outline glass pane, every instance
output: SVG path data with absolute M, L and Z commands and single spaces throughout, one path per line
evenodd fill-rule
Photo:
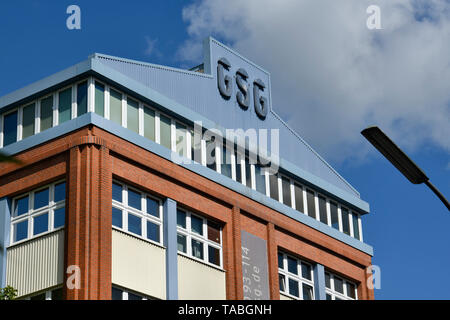
M 130 189 L 128 191 L 128 206 L 130 206 L 139 210 L 141 210 L 142 206 L 141 205 L 141 194 L 137 192 Z
M 191 228 L 192 232 L 196 233 L 200 235 L 203 235 L 203 219 L 197 217 L 193 215 L 191 217 Z
M 208 239 L 217 243 L 220 244 L 220 226 L 212 222 L 208 221 Z
M 331 288 L 331 277 L 329 273 L 325 273 L 325 282 L 326 288 L 332 289 Z
M 284 261 L 283 263 L 284 259 L 283 254 L 279 253 L 278 254 L 278 267 L 282 269 L 284 269 Z
M 51 293 L 51 300 L 63 300 L 63 292 L 62 288 L 57 288 L 59 289 L 52 290 Z
M 217 248 L 210 246 L 208 246 L 208 258 L 209 262 L 218 266 L 220 266 L 220 250 Z
M 332 296 L 330 294 L 326 294 L 326 300 L 332 300 Z
M 177 234 L 177 237 L 178 251 L 185 253 L 187 253 L 187 252 L 186 235 Z
M 40 121 L 40 132 L 41 132 L 52 127 L 53 119 L 53 96 L 50 96 L 46 98 L 41 100 Z
M 194 239 L 193 238 L 191 243 L 192 247 L 192 255 L 195 257 L 203 260 L 204 258 L 203 247 L 203 243 Z
M 280 291 L 285 292 L 286 292 L 286 287 L 285 276 L 281 274 L 279 274 L 279 283 Z
M 301 263 L 302 277 L 309 280 L 312 280 L 311 272 L 312 270 L 310 265 L 303 263 Z
M 114 183 L 113 182 L 112 193 L 112 199 L 118 201 L 118 202 L 122 202 L 122 186 L 118 184 Z
M 33 209 L 35 210 L 48 205 L 49 203 L 49 188 L 47 188 L 42 190 L 34 193 L 34 205 Z
M 313 218 L 316 218 L 315 207 L 315 196 L 313 191 L 309 190 L 307 190 L 307 198 L 308 216 L 309 216 Z
M 240 183 L 242 183 L 242 168 L 241 161 L 243 158 L 241 154 L 236 151 L 236 171 L 236 181 Z M 235 147 L 235 150 L 237 150 L 237 147 Z
M 337 204 L 330 202 L 331 220 L 332 227 L 338 230 L 339 230 L 338 213 L 338 211 Z
M 261 193 L 265 195 L 266 193 L 266 187 L 265 174 L 265 170 L 261 170 L 263 169 L 257 164 L 253 167 L 255 167 L 255 174 L 256 190 Z
M 324 197 L 320 196 L 318 197 L 319 203 L 319 211 L 320 221 L 326 224 L 328 223 L 327 213 L 326 206 L 326 200 Z
M 177 211 L 177 224 L 178 226 L 183 228 L 186 229 L 186 213 L 184 211 L 178 210 Z
M 77 115 L 80 116 L 88 111 L 87 110 L 87 82 L 84 82 L 77 85 Z
M 359 226 L 358 219 L 358 215 L 353 213 L 352 214 L 352 219 L 353 225 L 354 237 L 359 240 L 360 238 Z
M 191 156 L 192 160 L 196 161 L 197 163 L 201 163 L 201 136 L 199 133 L 197 138 L 196 136 L 195 138 L 195 134 L 194 130 L 190 129 L 191 139 Z
M 22 129 L 23 127 L 22 136 L 23 139 L 32 135 L 34 135 L 35 127 L 35 104 L 33 103 L 23 108 L 23 112 Z
M 120 289 L 113 287 L 112 288 L 112 297 L 111 295 L 112 300 L 122 300 L 123 298 L 123 291 Z
M 343 280 L 337 277 L 334 277 L 334 290 L 340 293 L 343 293 Z
M 55 184 L 55 188 L 54 201 L 57 202 L 64 200 L 65 200 L 66 192 L 65 188 L 67 183 L 63 182 L 56 185 Z
M 33 235 L 35 235 L 48 231 L 48 213 L 47 213 L 34 217 L 33 224 Z
M 210 139 L 208 140 L 206 140 L 206 166 L 211 169 L 215 171 L 217 170 L 216 167 L 216 159 L 215 161 L 216 154 L 216 150 L 215 137 L 210 137 Z
M 347 282 L 346 284 L 347 290 L 347 296 L 351 298 L 355 299 L 356 297 L 355 293 L 356 289 L 355 285 L 352 284 Z
M 278 182 L 278 175 L 274 174 L 269 174 L 270 192 L 270 197 L 275 200 L 279 201 Z
M 288 206 L 292 206 L 291 199 L 290 180 L 286 178 L 282 178 L 282 187 L 283 199 L 283 203 Z
M 343 208 L 341 208 L 342 216 L 342 220 L 343 232 L 348 235 L 350 235 L 350 228 L 349 217 L 349 213 L 347 209 Z
M 96 113 L 101 116 L 104 117 L 104 99 L 105 101 L 104 94 L 105 86 L 97 82 L 95 82 L 95 113 Z
M 231 153 L 226 147 L 225 145 L 222 150 L 222 154 L 221 171 L 222 174 L 230 178 L 232 177 L 232 171 Z
M 60 92 L 59 93 L 59 106 L 58 110 L 59 118 L 59 124 L 60 124 L 71 119 L 71 114 L 72 94 L 72 90 L 73 89 L 69 88 Z
M 122 212 L 121 210 L 114 207 L 112 209 L 112 225 L 117 227 L 122 228 Z
M 131 293 L 128 292 L 128 300 L 142 300 L 142 297 L 138 295 Z
M 147 238 L 154 241 L 159 242 L 160 242 L 160 230 L 159 225 L 153 223 L 149 221 L 147 221 Z
M 28 220 L 25 220 L 14 225 L 14 242 L 16 242 L 27 238 L 28 236 Z
M 303 191 L 302 187 L 296 184 L 294 184 L 295 200 L 295 202 L 296 210 L 301 212 L 304 213 L 303 195 Z
M 17 133 L 18 119 L 18 115 L 17 111 L 14 112 L 9 114 L 5 116 L 4 117 L 4 125 L 3 129 L 4 131 L 3 146 L 6 146 L 13 143 L 17 141 Z
M 110 89 L 110 119 L 120 125 L 122 125 L 122 94 L 112 89 Z
M 246 185 L 247 187 L 252 188 L 251 175 L 251 166 L 249 162 L 249 158 L 247 156 L 245 159 L 245 167 Z
M 138 116 L 139 106 L 138 102 L 129 98 L 127 98 L 127 128 L 137 133 L 139 133 L 139 121 Z
M 54 212 L 54 228 L 58 228 L 64 226 L 65 222 L 65 207 L 61 207 L 63 208 L 56 209 Z
M 46 294 L 44 293 L 43 293 L 30 297 L 30 300 L 46 300 Z
M 182 156 L 187 157 L 187 151 L 188 153 L 187 146 L 187 140 L 186 136 L 187 132 L 186 130 L 186 126 L 183 125 L 177 122 L 176 125 L 176 152 Z
M 287 257 L 288 267 L 288 271 L 294 274 L 298 274 L 297 264 L 297 260 L 290 257 Z
M 29 197 L 27 196 L 24 197 L 16 200 L 14 216 L 19 216 L 28 212 L 29 208 L 28 206 L 29 204 Z
M 143 220 L 139 217 L 129 213 L 128 216 L 128 231 L 129 231 L 138 235 L 142 235 L 141 220 Z
M 289 293 L 294 296 L 299 297 L 299 287 L 298 282 L 290 278 L 289 279 Z
M 313 300 L 313 289 L 312 287 L 308 285 L 303 283 L 302 286 L 303 300 Z
M 160 115 L 160 144 L 164 146 L 169 149 L 171 149 L 171 119 L 163 115 Z
M 159 201 L 155 200 L 151 198 L 147 197 L 146 199 L 147 207 L 147 213 L 153 216 L 158 217 L 160 216 L 160 209 L 159 211 L 160 206 Z
M 155 112 L 152 110 L 146 107 L 144 107 L 144 136 L 149 139 L 153 141 L 155 141 Z

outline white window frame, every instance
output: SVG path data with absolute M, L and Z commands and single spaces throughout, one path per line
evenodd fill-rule
M 163 246 L 163 205 L 162 200 L 154 196 L 119 181 L 113 180 L 113 183 L 122 186 L 122 202 L 112 199 L 112 207 L 121 210 L 122 214 L 122 228 L 112 225 L 113 229 L 119 230 L 133 236 L 148 242 L 155 244 L 159 246 Z M 129 213 L 141 219 L 141 234 L 139 235 L 128 230 L 128 217 Z M 128 189 L 140 194 L 141 198 L 141 211 L 128 205 Z M 147 239 L 147 221 L 156 224 L 159 228 L 159 242 L 151 239 Z M 147 197 L 159 202 L 159 218 L 147 213 Z
M 278 266 L 278 274 L 284 276 L 285 282 L 285 290 L 287 291 L 282 291 L 280 287 L 280 293 L 290 297 L 296 300 L 303 300 L 303 283 L 312 287 L 312 300 L 315 300 L 314 274 L 314 269 L 312 264 L 289 254 L 282 252 L 277 252 L 283 256 L 283 267 Z M 299 298 L 289 293 L 289 278 L 299 283 Z M 303 278 L 302 274 L 301 265 L 302 263 L 310 266 L 311 270 L 311 280 Z M 288 271 L 288 257 L 292 258 L 292 259 L 296 260 L 297 264 L 297 274 L 292 273 Z
M 12 207 L 10 229 L 10 246 L 14 246 L 21 243 L 34 239 L 59 230 L 63 229 L 65 225 L 55 228 L 54 227 L 54 212 L 59 209 L 65 207 L 66 199 L 56 202 L 54 202 L 55 191 L 54 193 L 55 186 L 66 181 L 64 180 L 59 180 L 59 181 L 40 187 L 29 192 L 20 195 L 13 198 L 12 203 Z M 48 213 L 48 227 L 46 231 L 33 236 L 33 228 L 34 218 L 46 213 Z M 43 190 L 49 188 L 49 201 L 47 205 L 36 210 L 33 208 L 34 204 L 34 197 L 35 193 Z M 18 241 L 14 241 L 14 225 L 28 220 L 27 231 L 27 237 Z M 28 197 L 28 209 L 27 213 L 22 214 L 19 216 L 15 216 L 15 209 L 17 200 L 24 197 Z
M 336 298 L 338 298 L 342 300 L 358 300 L 358 287 L 355 283 L 344 278 L 345 277 L 338 276 L 328 271 L 325 271 L 325 273 L 330 275 L 330 287 L 332 288 L 328 288 L 325 286 L 325 293 L 331 295 L 332 299 L 332 300 L 336 300 Z M 334 284 L 335 276 L 343 281 L 343 289 L 344 293 L 341 293 L 335 290 Z M 347 287 L 347 283 L 352 284 L 355 288 L 355 298 L 348 296 Z
M 182 255 L 221 270 L 223 270 L 223 238 L 222 233 L 223 229 L 220 225 L 220 244 L 208 239 L 208 219 L 200 215 L 191 212 L 182 208 L 177 208 L 186 214 L 186 228 L 183 228 L 177 224 L 177 235 L 180 234 L 186 236 L 186 253 L 177 250 L 178 254 Z M 196 240 L 203 243 L 203 260 L 194 256 L 192 253 L 192 239 Z M 219 250 L 220 264 L 218 265 L 209 262 L 209 257 L 208 246 L 211 246 Z M 200 235 L 192 231 L 191 226 L 191 217 L 194 216 L 202 220 L 202 231 L 203 235 Z M 218 223 L 214 222 L 215 224 L 219 225 Z

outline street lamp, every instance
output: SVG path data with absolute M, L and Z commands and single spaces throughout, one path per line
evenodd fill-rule
M 365 129 L 360 133 L 379 151 L 413 184 L 418 184 L 425 183 L 439 198 L 446 206 L 450 212 L 450 204 L 440 191 L 431 183 L 425 173 L 379 128 L 374 126 Z

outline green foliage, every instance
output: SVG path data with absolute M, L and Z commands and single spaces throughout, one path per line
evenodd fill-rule
M 0 300 L 13 300 L 17 295 L 17 289 L 15 289 L 11 286 L 6 286 L 4 289 L 0 288 Z

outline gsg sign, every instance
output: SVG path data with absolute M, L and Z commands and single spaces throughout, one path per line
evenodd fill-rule
M 217 65 L 217 74 L 218 88 L 220 93 L 224 99 L 229 100 L 233 94 L 233 83 L 232 78 L 228 73 L 230 70 L 231 65 L 226 58 L 219 58 Z M 236 71 L 236 87 L 237 85 L 236 99 L 239 105 L 243 110 L 247 110 L 250 105 L 250 101 L 249 76 L 245 69 L 241 68 Z M 262 95 L 266 86 L 261 79 L 257 79 L 253 81 L 253 97 L 255 112 L 260 119 L 264 120 L 268 112 L 268 101 L 266 97 Z

